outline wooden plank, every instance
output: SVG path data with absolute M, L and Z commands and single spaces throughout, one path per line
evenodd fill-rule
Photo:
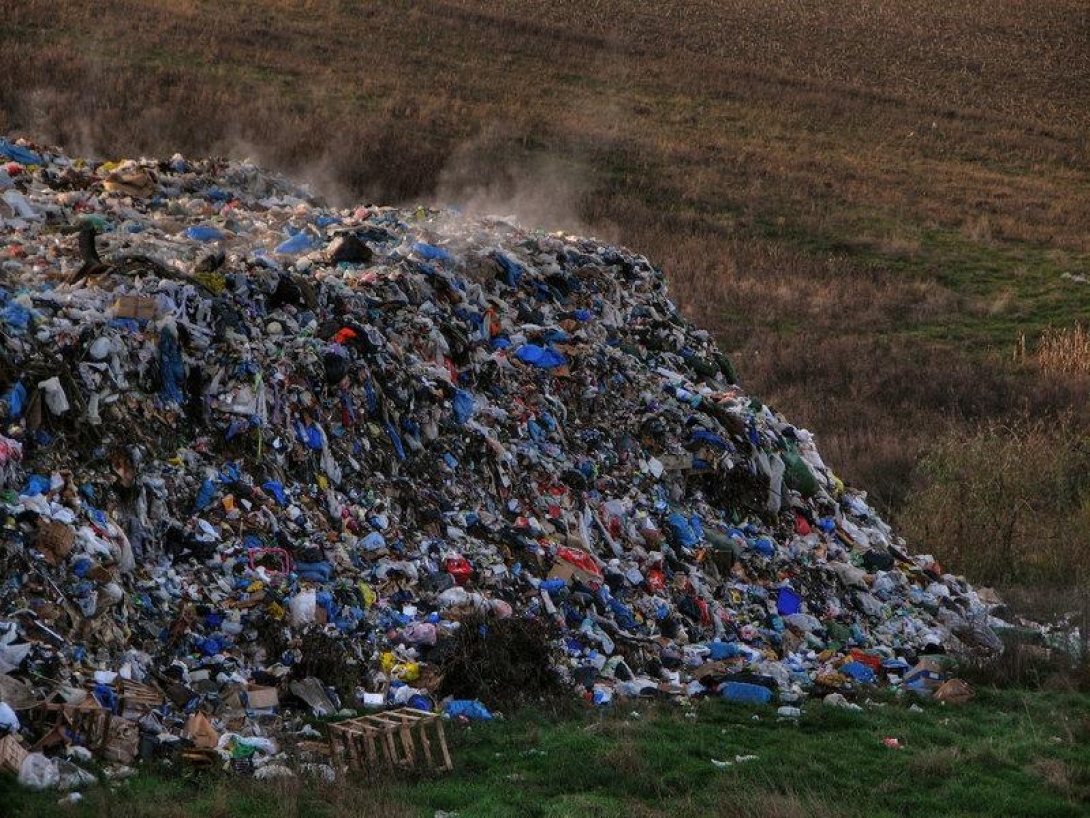
M 429 768 L 435 768 L 435 762 L 431 750 L 431 745 L 427 735 L 427 722 L 421 722 L 419 729 L 419 737 L 425 759 Z
M 415 746 L 412 737 L 412 730 L 410 725 L 407 724 L 401 728 L 400 733 L 405 755 L 405 762 L 410 766 L 415 766 L 416 760 Z
M 398 757 L 397 748 L 395 743 L 393 731 L 387 731 L 383 734 L 386 740 L 384 745 L 387 749 L 388 760 L 391 766 L 397 766 L 398 762 Z
M 444 761 L 444 770 L 453 770 L 453 765 L 449 753 L 446 741 L 444 728 L 442 718 L 435 721 L 438 731 L 440 747 Z
M 331 732 L 330 737 L 330 746 L 334 767 L 338 774 L 343 773 L 350 765 L 346 760 L 344 746 L 342 737 Z
M 365 732 L 361 734 L 362 739 L 365 744 L 368 760 L 371 765 L 377 765 L 379 762 L 379 753 L 375 743 L 375 737 L 373 732 Z

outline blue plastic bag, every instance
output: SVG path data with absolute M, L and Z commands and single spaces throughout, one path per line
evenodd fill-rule
M 287 506 L 288 502 L 282 484 L 277 481 L 269 480 L 262 485 L 262 489 L 273 495 L 277 502 L 281 506 Z
M 876 675 L 872 668 L 861 662 L 855 661 L 844 664 L 840 669 L 842 672 L 859 682 L 867 684 L 872 683 L 875 679 Z
M 22 493 L 24 496 L 34 496 L 46 493 L 49 489 L 51 484 L 50 478 L 46 476 L 34 474 L 29 474 L 27 484 Z
M 294 254 L 303 253 L 308 251 L 314 249 L 315 245 L 313 241 L 307 233 L 300 231 L 286 240 L 276 247 L 274 252 L 278 254 Z
M 518 287 L 521 278 L 525 272 L 525 268 L 522 264 L 502 253 L 498 253 L 494 256 L 503 269 L 506 275 L 506 283 L 512 287 Z
M 196 225 L 186 229 L 185 236 L 191 240 L 204 242 L 213 241 L 218 241 L 224 238 L 223 234 L 218 228 L 208 225 Z
M 198 492 L 194 505 L 197 512 L 202 511 L 210 505 L 215 498 L 216 490 L 216 484 L 211 480 L 206 478 L 203 482 Z
M 766 557 L 772 557 L 775 553 L 776 548 L 774 543 L 768 536 L 762 536 L 748 541 L 749 546 Z
M 412 246 L 412 251 L 430 261 L 453 261 L 454 257 L 444 248 L 422 242 L 415 242 Z
M 679 546 L 689 548 L 694 546 L 699 542 L 700 536 L 697 530 L 689 519 L 679 512 L 671 512 L 666 521 L 666 525 L 672 536 L 673 541 Z
M 532 344 L 524 344 L 515 353 L 516 357 L 521 361 L 539 368 L 550 369 L 564 366 L 568 363 L 566 357 L 557 350 Z
M 446 704 L 445 713 L 452 718 L 464 717 L 473 720 L 492 720 L 493 717 L 489 710 L 479 701 L 475 700 L 451 700 Z
M 387 422 L 384 427 L 389 437 L 399 460 L 405 460 L 407 456 L 405 451 L 403 442 L 401 437 L 392 423 Z
M 727 682 L 722 689 L 721 694 L 723 698 L 732 701 L 753 704 L 767 704 L 771 702 L 772 696 L 772 691 L 760 685 L 741 682 Z
M 7 416 L 9 420 L 16 420 L 22 415 L 27 399 L 27 392 L 25 386 L 20 382 L 16 382 L 5 396 L 3 400 L 7 403 L 8 411 Z
M 742 655 L 742 651 L 736 643 L 730 642 L 712 641 L 708 646 L 710 653 L 710 659 L 714 661 L 718 661 Z
M 801 612 L 802 597 L 791 589 L 786 587 L 780 589 L 778 594 L 777 609 L 780 615 L 787 616 Z
M 29 150 L 4 139 L 0 139 L 0 155 L 9 160 L 17 162 L 24 165 L 35 165 L 43 163 L 42 157 L 35 153 Z
M 31 311 L 22 305 L 17 303 L 10 303 L 0 311 L 0 321 L 7 325 L 10 331 L 15 334 L 21 334 L 27 331 L 30 325 L 32 315 Z
M 465 424 L 473 415 L 475 408 L 475 402 L 472 394 L 464 390 L 460 389 L 456 391 L 453 401 L 453 409 L 456 421 L 460 425 Z

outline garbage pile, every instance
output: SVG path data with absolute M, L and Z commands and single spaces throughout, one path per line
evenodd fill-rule
M 587 238 L 527 231 L 506 219 L 467 219 L 452 211 L 327 207 L 284 179 L 247 162 L 207 159 L 90 161 L 24 142 L 0 141 L 0 730 L 32 757 L 36 782 L 61 776 L 49 755 L 83 747 L 116 764 L 180 753 L 242 769 L 280 768 L 277 730 L 303 742 L 313 730 L 291 716 L 404 705 L 474 718 L 490 716 L 486 704 L 442 695 L 444 651 L 463 620 L 531 618 L 550 623 L 555 671 L 574 691 L 600 705 L 616 697 L 721 695 L 743 700 L 788 702 L 882 683 L 924 689 L 943 683 L 941 655 L 997 650 L 993 599 L 904 546 L 858 490 L 847 487 L 821 459 L 813 437 L 746 392 L 710 334 L 685 322 L 669 299 L 663 274 L 641 255 Z

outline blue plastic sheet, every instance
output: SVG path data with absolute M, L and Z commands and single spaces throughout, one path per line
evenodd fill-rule
M 872 668 L 861 662 L 855 661 L 844 664 L 841 668 L 841 671 L 855 680 L 862 683 L 871 683 L 875 680 L 876 675 Z
M 456 391 L 453 401 L 453 409 L 456 420 L 458 424 L 465 424 L 473 415 L 475 408 L 475 402 L 472 394 L 464 390 L 460 389 Z
M 225 237 L 219 229 L 209 225 L 197 225 L 185 229 L 185 236 L 191 240 L 205 242 L 222 240 Z
M 216 485 L 211 479 L 205 479 L 202 483 L 195 500 L 195 511 L 202 511 L 208 507 L 215 498 L 216 490 Z
M 430 261 L 442 261 L 449 262 L 454 260 L 452 255 L 444 248 L 421 242 L 415 242 L 412 246 L 413 252 Z
M 27 480 L 27 484 L 22 493 L 27 496 L 34 496 L 46 493 L 49 489 L 51 481 L 49 477 L 35 474 L 29 474 Z
M 10 303 L 0 311 L 0 319 L 8 328 L 13 334 L 21 334 L 26 332 L 29 328 L 32 317 L 31 311 L 22 305 L 17 303 Z
M 768 688 L 758 685 L 741 682 L 727 682 L 722 689 L 721 694 L 723 698 L 732 701 L 751 704 L 768 704 L 772 698 L 772 692 Z
M 333 567 L 329 562 L 323 561 L 311 563 L 297 562 L 295 567 L 296 572 L 304 579 L 313 582 L 329 582 L 333 576 Z
M 273 495 L 279 505 L 283 507 L 288 505 L 288 501 L 281 483 L 277 481 L 269 480 L 262 485 L 262 489 Z
M 21 416 L 26 405 L 27 397 L 27 392 L 25 386 L 20 382 L 16 382 L 3 398 L 7 405 L 7 416 L 9 420 L 13 420 L 17 419 Z
M 475 700 L 451 700 L 446 705 L 445 712 L 452 718 L 464 717 L 473 720 L 490 720 L 494 717 L 482 702 Z
M 309 235 L 304 232 L 299 232 L 287 239 L 275 248 L 276 254 L 297 254 L 307 252 L 314 249 L 316 245 Z
M 719 449 L 725 450 L 729 448 L 729 443 L 722 437 L 713 433 L 703 430 L 694 430 L 691 435 L 692 441 L 709 445 Z
M 779 614 L 786 616 L 801 612 L 802 599 L 801 596 L 789 588 L 781 588 L 778 593 L 777 608 Z
M 494 256 L 505 272 L 507 286 L 518 287 L 520 281 L 526 270 L 522 264 L 503 253 L 498 253 Z
M 556 368 L 565 366 L 568 362 L 565 356 L 557 350 L 547 347 L 543 347 L 532 344 L 524 344 L 516 351 L 515 356 L 524 363 L 546 369 Z
M 678 512 L 673 512 L 667 517 L 666 525 L 670 532 L 675 543 L 680 546 L 688 548 L 696 545 L 700 538 L 698 531 L 692 524 L 691 520 Z
M 17 162 L 24 165 L 34 165 L 41 164 L 43 160 L 41 156 L 36 153 L 4 139 L 0 139 L 0 155 L 9 160 Z

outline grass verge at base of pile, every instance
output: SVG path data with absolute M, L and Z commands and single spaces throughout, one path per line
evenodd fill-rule
M 294 818 L 298 816 L 434 816 L 439 810 L 465 817 L 534 816 L 788 818 L 808 816 L 1081 816 L 1090 811 L 1090 698 L 1076 693 L 981 689 L 973 702 L 959 707 L 920 702 L 921 712 L 910 709 L 911 701 L 880 697 L 861 714 L 807 702 L 798 722 L 778 720 L 772 708 L 751 708 L 715 700 L 692 706 L 622 701 L 609 713 L 589 712 L 559 720 L 529 711 L 503 721 L 452 728 L 456 771 L 446 776 L 375 780 L 344 779 L 332 786 L 299 780 L 269 783 L 218 775 L 193 776 L 180 771 L 148 770 L 112 791 L 104 786 L 89 791 L 79 806 L 59 808 L 56 793 L 30 794 L 7 779 L 0 783 L 0 801 L 14 818 L 111 815 L 115 818 Z M 898 751 L 882 745 L 885 738 L 897 738 L 904 747 Z

